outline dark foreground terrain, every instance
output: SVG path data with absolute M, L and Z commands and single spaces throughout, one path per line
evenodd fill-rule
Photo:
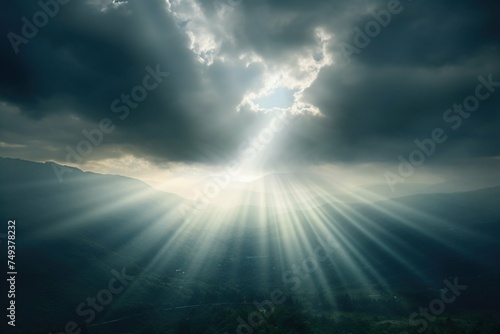
M 16 327 L 4 326 L 9 333 L 367 333 L 500 333 L 499 245 L 500 219 L 500 187 L 462 193 L 417 195 L 370 204 L 326 204 L 314 208 L 275 212 L 252 206 L 240 208 L 230 215 L 217 215 L 216 209 L 206 209 L 190 219 L 181 198 L 154 190 L 139 181 L 122 177 L 84 173 L 75 169 L 66 174 L 63 182 L 59 182 L 52 165 L 0 158 L 0 218 L 16 221 Z M 3 254 L 7 254 L 6 238 L 0 245 Z M 2 282 L 6 281 L 6 270 L 2 269 Z M 2 296 L 2 310 L 7 307 Z

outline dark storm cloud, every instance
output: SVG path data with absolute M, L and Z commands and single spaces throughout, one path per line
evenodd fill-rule
M 0 100 L 20 111 L 10 125 L 8 117 L 0 129 L 0 142 L 23 144 L 44 159 L 64 160 L 64 146 L 76 144 L 82 137 L 77 123 L 65 126 L 63 120 L 70 115 L 77 115 L 82 128 L 98 123 L 103 117 L 111 118 L 118 129 L 106 138 L 105 144 L 115 146 L 134 154 L 158 160 L 215 162 L 227 159 L 247 136 L 258 131 L 258 124 L 265 124 L 262 115 L 246 112 L 234 112 L 245 93 L 259 88 L 266 65 L 294 63 L 297 54 L 316 45 L 316 28 L 322 28 L 332 36 L 329 47 L 335 63 L 322 69 L 314 83 L 305 92 L 304 99 L 321 110 L 322 116 L 305 115 L 298 117 L 277 142 L 282 151 L 273 158 L 286 163 L 353 161 L 391 161 L 413 148 L 413 139 L 427 137 L 434 128 L 443 126 L 443 113 L 455 103 L 462 103 L 466 96 L 474 93 L 478 76 L 492 73 L 495 80 L 500 82 L 499 49 L 500 30 L 496 17 L 500 11 L 500 5 L 494 1 L 402 1 L 403 12 L 393 16 L 390 23 L 348 64 L 339 46 L 341 42 L 353 44 L 354 27 L 363 28 L 373 18 L 369 11 L 386 9 L 388 1 L 276 1 L 244 0 L 225 21 L 218 17 L 212 1 L 199 0 L 200 7 L 209 19 L 207 29 L 230 36 L 222 42 L 220 54 L 235 61 L 216 61 L 210 66 L 198 62 L 182 26 L 193 24 L 189 21 L 178 24 L 171 13 L 167 13 L 165 1 L 131 1 L 120 4 L 97 0 L 69 2 L 28 43 L 19 45 L 19 54 L 15 53 L 6 37 L 2 38 L 0 60 Z M 449 133 L 450 139 L 440 150 L 440 157 L 500 156 L 498 128 L 500 91 L 487 100 L 458 130 Z M 122 122 L 110 109 L 110 103 L 142 82 L 148 65 L 154 68 L 157 64 L 170 75 Z M 22 16 L 29 18 L 41 7 L 33 1 L 21 3 L 5 3 L 1 12 L 1 36 L 11 32 L 20 33 Z M 247 65 L 236 60 L 243 53 L 254 53 L 266 62 Z M 46 124 L 51 119 L 57 135 L 48 135 L 32 124 Z M 20 131 L 14 137 L 12 128 Z
M 499 27 L 496 23 L 497 15 L 500 11 L 500 3 L 493 1 L 480 1 L 476 2 L 464 1 L 450 1 L 411 1 L 401 1 L 403 11 L 398 16 L 393 16 L 390 24 L 359 57 L 362 62 L 374 66 L 378 65 L 428 67 L 437 67 L 456 65 L 464 65 L 469 59 L 477 57 L 481 53 L 497 52 L 500 40 Z M 359 17 L 355 23 L 361 28 L 369 21 L 374 19 L 370 13 Z
M 224 131 L 210 126 L 232 116 L 225 111 L 234 108 L 239 101 L 232 95 L 240 93 L 226 87 L 236 87 L 227 83 L 223 72 L 228 70 L 214 68 L 204 74 L 194 55 L 188 48 L 189 41 L 167 12 L 164 1 L 129 1 L 117 9 L 101 10 L 108 1 L 80 2 L 75 1 L 61 7 L 59 13 L 26 44 L 19 44 L 19 53 L 15 54 L 7 38 L 2 40 L 2 76 L 0 84 L 0 100 L 19 107 L 23 114 L 32 119 L 40 119 L 54 113 L 74 113 L 89 121 L 97 122 L 105 116 L 117 121 L 117 117 L 111 113 L 110 104 L 123 93 L 130 94 L 130 90 L 141 82 L 147 65 L 155 68 L 157 63 L 162 71 L 168 71 L 172 80 L 166 80 L 143 101 L 138 108 L 132 110 L 126 121 L 120 122 L 118 131 L 106 139 L 108 144 L 117 143 L 128 144 L 135 153 L 156 155 L 175 160 L 194 160 L 205 159 L 200 153 L 200 146 L 222 150 L 238 130 L 229 127 Z M 33 1 L 30 6 L 15 4 L 2 13 L 9 18 L 2 31 L 3 37 L 11 31 L 21 35 L 21 17 L 30 17 L 41 8 Z M 239 70 L 238 77 L 241 84 L 247 74 L 251 81 L 253 68 Z M 82 135 L 77 130 L 73 140 L 62 143 L 69 145 L 76 144 Z M 252 117 L 242 117 L 231 121 L 248 123 Z M 64 155 L 63 150 L 54 158 L 61 159 Z
M 469 69 L 449 68 L 438 70 L 418 68 L 395 68 L 383 66 L 371 67 L 357 63 L 347 67 L 330 69 L 323 72 L 308 93 L 326 115 L 330 128 L 323 140 L 335 143 L 325 149 L 332 149 L 331 153 L 344 159 L 366 159 L 380 160 L 389 159 L 405 152 L 412 145 L 414 139 L 428 137 L 433 129 L 437 127 L 449 128 L 450 124 L 443 119 L 445 111 L 455 104 L 462 104 L 466 96 L 473 95 L 479 82 L 476 77 L 481 74 L 486 78 L 490 72 L 497 73 L 495 81 L 500 82 L 500 69 L 477 62 Z M 499 91 L 487 101 L 481 103 L 480 108 L 464 121 L 459 129 L 449 132 L 455 140 L 448 145 L 461 145 L 460 140 L 475 140 L 477 145 L 467 148 L 469 154 L 478 154 L 488 147 L 491 155 L 498 154 L 497 147 L 498 138 L 495 128 L 499 120 L 498 110 L 500 95 Z M 477 141 L 478 137 L 483 138 L 489 137 L 491 140 Z M 320 141 L 317 146 L 323 146 Z
M 494 13 L 499 13 L 500 7 L 497 2 L 487 1 L 476 3 L 455 1 L 423 2 L 412 4 L 402 3 L 405 7 L 400 16 L 392 18 L 391 24 L 382 30 L 359 55 L 354 55 L 352 64 L 344 66 L 336 66 L 324 70 L 307 93 L 308 99 L 317 104 L 330 121 L 331 129 L 329 136 L 323 139 L 334 144 L 324 148 L 325 157 L 334 156 L 349 160 L 390 160 L 415 148 L 412 140 L 429 137 L 432 130 L 437 127 L 449 128 L 443 121 L 443 113 L 455 103 L 461 104 L 468 95 L 473 95 L 478 82 L 477 76 L 493 74 L 494 81 L 500 82 L 499 46 L 500 32 Z M 500 91 L 497 91 L 455 131 L 447 131 L 451 140 L 441 147 L 439 157 L 454 157 L 493 156 L 500 154 L 498 127 L 500 120 L 498 109 L 500 105 Z M 366 16 L 353 22 L 353 26 L 364 27 L 373 17 Z M 352 44 L 352 33 L 350 39 L 343 40 Z M 336 50 L 341 62 L 341 52 Z
M 499 115 L 500 91 L 495 92 L 469 119 L 464 119 L 459 129 L 453 130 L 443 119 L 443 114 L 456 103 L 461 104 L 468 95 L 473 95 L 478 82 L 477 77 L 492 74 L 494 81 L 500 82 L 499 46 L 500 28 L 495 22 L 500 6 L 497 2 L 487 1 L 476 3 L 456 1 L 400 3 L 405 9 L 397 16 L 393 15 L 391 23 L 363 49 L 359 55 L 353 55 L 351 64 L 347 64 L 339 46 L 340 42 L 353 43 L 354 34 L 352 28 L 359 27 L 364 31 L 365 24 L 375 18 L 370 14 L 353 17 L 349 10 L 340 14 L 341 19 L 348 17 L 353 19 L 342 27 L 327 21 L 314 23 L 328 25 L 337 38 L 331 47 L 336 56 L 336 64 L 323 70 L 305 95 L 307 101 L 319 107 L 325 117 L 319 120 L 314 118 L 295 123 L 288 149 L 289 160 L 316 161 L 385 161 L 397 163 L 397 156 L 410 153 L 415 147 L 414 140 L 428 138 L 434 128 L 441 127 L 446 130 L 449 140 L 438 149 L 438 153 L 433 159 L 498 156 L 500 152 Z M 387 8 L 387 2 L 381 2 L 374 6 L 375 11 Z

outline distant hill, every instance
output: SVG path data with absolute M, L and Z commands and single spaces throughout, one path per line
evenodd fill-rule
M 283 284 L 282 274 L 309 256 L 315 247 L 334 240 L 336 247 L 332 257 L 298 294 L 316 299 L 318 294 L 312 282 L 330 285 L 329 295 L 367 288 L 373 291 L 423 291 L 440 288 L 445 277 L 458 276 L 476 292 L 464 297 L 470 307 L 496 307 L 498 292 L 500 245 L 500 209 L 498 202 L 500 187 L 483 189 L 471 192 L 420 194 L 372 203 L 352 203 L 332 202 L 286 210 L 259 207 L 257 203 L 222 212 L 214 205 L 198 214 L 193 221 L 188 221 L 178 211 L 186 202 L 177 196 L 155 190 L 140 181 L 124 177 L 83 172 L 73 168 L 60 181 L 54 171 L 59 165 L 0 158 L 0 218 L 16 220 L 17 236 L 16 240 L 19 289 L 19 323 L 38 328 L 54 328 L 75 317 L 75 307 L 86 298 L 104 288 L 111 277 L 110 271 L 124 269 L 136 277 L 123 295 L 100 315 L 96 321 L 109 320 L 142 310 L 168 307 L 200 300 L 221 302 L 245 300 Z M 287 190 L 287 178 L 280 177 L 272 181 Z M 308 181 L 301 180 L 305 188 Z

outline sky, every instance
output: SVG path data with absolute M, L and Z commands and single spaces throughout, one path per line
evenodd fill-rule
M 349 184 L 386 184 L 390 188 L 403 183 L 452 182 L 477 186 L 500 184 L 500 61 L 500 27 L 498 23 L 499 1 L 351 0 L 330 1 L 322 0 L 142 0 L 138 1 L 80 0 L 4 1 L 0 15 L 0 156 L 37 161 L 52 161 L 90 171 L 136 177 L 162 189 L 176 191 L 220 172 L 239 169 L 232 177 L 239 182 L 247 182 L 274 172 L 306 173 L 345 180 Z

